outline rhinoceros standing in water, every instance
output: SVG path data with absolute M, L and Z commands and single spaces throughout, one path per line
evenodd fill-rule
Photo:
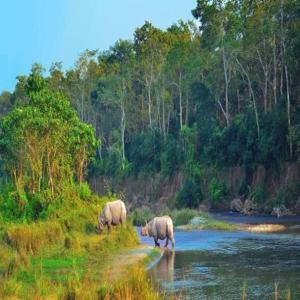
M 162 217 L 156 217 L 153 219 L 143 227 L 141 229 L 141 235 L 144 236 L 149 236 L 154 238 L 155 246 L 160 246 L 158 239 L 162 240 L 166 239 L 165 247 L 167 247 L 170 239 L 172 243 L 172 248 L 174 248 L 175 243 L 173 229 L 173 224 L 172 219 L 168 216 L 164 216 Z
M 108 202 L 104 207 L 98 218 L 98 225 L 96 230 L 100 235 L 105 225 L 107 226 L 108 230 L 109 233 L 110 231 L 111 225 L 115 225 L 124 224 L 126 221 L 126 208 L 124 202 L 120 200 L 115 200 L 117 201 Z

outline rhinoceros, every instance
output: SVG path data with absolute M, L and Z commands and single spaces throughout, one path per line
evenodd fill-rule
M 155 246 L 160 246 L 158 239 L 162 240 L 166 239 L 165 247 L 167 247 L 170 239 L 172 243 L 172 248 L 174 248 L 175 243 L 173 229 L 173 224 L 172 219 L 168 216 L 163 216 L 161 217 L 156 217 L 153 219 L 143 227 L 141 229 L 141 235 L 144 236 L 149 236 L 154 238 Z
M 115 225 L 124 224 L 126 221 L 126 208 L 124 202 L 120 200 L 115 200 L 117 201 L 108 202 L 104 207 L 101 213 L 99 214 L 98 219 L 98 225 L 96 231 L 97 233 L 101 234 L 105 225 L 107 226 L 108 230 L 109 233 L 110 231 L 111 225 Z

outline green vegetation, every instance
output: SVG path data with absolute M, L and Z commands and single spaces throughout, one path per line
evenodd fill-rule
M 33 214 L 37 214 L 52 202 L 51 197 L 62 190 L 61 183 L 75 177 L 81 184 L 88 162 L 90 178 L 101 177 L 121 183 L 128 178 L 147 178 L 159 174 L 164 180 L 183 173 L 182 186 L 176 197 L 176 208 L 197 208 L 202 201 L 210 202 L 211 207 L 224 207 L 234 197 L 241 195 L 250 196 L 249 192 L 258 187 L 262 189 L 257 196 L 261 205 L 275 206 L 281 189 L 289 190 L 280 174 L 289 171 L 291 166 L 299 171 L 300 136 L 299 101 L 299 28 L 300 6 L 297 0 L 239 1 L 197 0 L 192 15 L 200 23 L 179 21 L 163 31 L 148 22 L 135 30 L 132 40 L 119 40 L 106 51 L 102 52 L 88 50 L 81 54 L 74 68 L 64 72 L 61 63 L 53 63 L 48 77 L 43 78 L 43 68 L 35 63 L 30 76 L 19 76 L 14 93 L 3 92 L 0 96 L 1 109 L 0 115 L 5 116 L 1 125 L 1 158 L 4 169 L 2 176 L 6 181 L 7 172 L 12 173 L 17 192 L 14 196 L 20 207 L 26 206 L 28 194 L 43 190 L 44 203 L 37 199 Z M 279 200 L 291 207 L 295 206 L 296 199 L 287 194 L 286 200 Z M 296 176 L 292 176 L 289 180 L 294 183 Z M 234 170 L 240 170 L 238 175 L 234 175 Z M 53 100 L 56 105 L 48 106 Z M 77 111 L 78 118 L 72 108 Z
M 200 212 L 196 210 L 188 209 L 184 209 L 180 210 L 176 210 L 172 211 L 171 216 L 175 227 L 176 226 L 185 225 L 189 223 L 193 218 L 199 216 L 200 214 Z
M 95 234 L 97 216 L 103 205 L 109 199 L 99 198 L 94 203 L 87 201 L 82 201 L 79 206 L 69 210 L 63 207 L 58 216 L 51 217 L 46 220 L 33 223 L 14 224 L 10 223 L 1 223 L 0 258 L 0 298 L 4 299 L 12 297 L 19 299 L 67 299 L 71 297 L 77 299 L 128 299 L 140 299 L 141 295 L 145 299 L 157 299 L 162 296 L 153 291 L 144 271 L 145 265 L 141 262 L 129 265 L 124 272 L 122 265 L 118 265 L 116 279 L 110 278 L 107 271 L 114 267 L 113 257 L 125 249 L 129 249 L 138 244 L 138 238 L 135 230 L 130 223 L 120 228 L 114 228 L 110 236 L 105 233 L 101 236 Z M 149 262 L 150 257 L 154 257 L 158 253 L 150 253 L 148 258 L 144 263 Z
M 140 268 L 116 284 L 105 283 L 101 272 L 108 257 L 122 248 L 136 245 L 137 237 L 131 225 L 114 231 L 111 236 L 103 235 L 100 239 L 94 232 L 97 215 L 108 198 L 100 198 L 91 192 L 85 178 L 102 178 L 104 182 L 124 183 L 128 180 L 159 176 L 165 181 L 180 177 L 175 190 L 169 193 L 174 208 L 181 210 L 164 211 L 173 217 L 176 226 L 185 225 L 189 228 L 235 229 L 235 225 L 216 221 L 206 214 L 195 211 L 201 203 L 213 208 L 225 208 L 232 197 L 241 196 L 253 200 L 258 207 L 264 209 L 295 207 L 300 188 L 298 180 L 300 156 L 299 54 L 300 48 L 300 2 L 295 0 L 237 1 L 197 0 L 192 15 L 199 23 L 179 21 L 163 31 L 148 22 L 136 29 L 132 40 L 118 40 L 107 52 L 85 50 L 71 70 L 63 71 L 61 63 L 54 63 L 46 76 L 42 66 L 35 63 L 29 76 L 19 76 L 13 93 L 3 92 L 0 96 L 0 280 L 0 297 L 39 298 L 53 297 L 70 299 L 88 297 L 123 299 L 157 299 Z M 136 224 L 141 224 L 153 216 L 150 210 L 142 206 L 131 216 Z M 108 187 L 111 195 L 114 191 L 116 184 Z
M 217 220 L 207 213 L 200 211 L 188 209 L 183 210 L 175 211 L 171 213 L 171 215 L 174 221 L 174 226 L 180 229 L 187 230 L 199 230 L 203 229 L 214 230 L 238 230 L 239 228 L 238 224 L 228 223 L 230 222 L 221 221 Z
M 132 214 L 131 218 L 134 224 L 139 226 L 142 225 L 142 226 L 148 221 L 155 216 L 169 215 L 173 221 L 174 227 L 185 230 L 199 230 L 203 229 L 220 230 L 236 230 L 241 229 L 240 224 L 234 224 L 229 222 L 221 221 L 215 219 L 208 213 L 201 211 L 187 208 L 178 210 L 177 209 L 171 210 L 166 210 L 159 213 L 155 214 L 148 208 L 136 209 Z
M 135 228 L 129 223 L 114 229 L 111 234 L 104 233 L 100 236 L 95 233 L 98 216 L 106 202 L 115 199 L 114 195 L 107 197 L 100 197 L 92 193 L 84 178 L 87 166 L 99 144 L 95 137 L 93 127 L 82 122 L 70 104 L 69 100 L 59 92 L 51 91 L 36 65 L 30 76 L 23 81 L 26 102 L 18 104 L 2 119 L 0 137 L 0 147 L 3 170 L 0 199 L 0 299 L 141 299 L 158 299 L 159 295 L 152 290 L 144 270 L 144 266 L 138 259 L 131 265 L 123 266 L 119 264 L 115 279 L 108 276 L 107 270 L 114 268 L 113 258 L 125 250 L 137 246 L 139 241 Z

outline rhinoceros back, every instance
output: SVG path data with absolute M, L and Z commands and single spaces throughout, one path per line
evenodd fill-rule
M 155 237 L 162 240 L 166 238 L 167 236 L 169 239 L 173 239 L 173 224 L 172 219 L 168 216 L 164 216 L 162 217 L 155 217 L 149 224 L 150 228 L 149 232 L 151 236 Z
M 114 225 L 118 225 L 121 223 L 125 223 L 126 221 L 126 208 L 124 202 L 120 200 L 115 200 L 117 201 L 110 202 L 106 204 L 107 208 L 105 209 L 107 213 L 107 217 L 108 217 L 110 222 Z

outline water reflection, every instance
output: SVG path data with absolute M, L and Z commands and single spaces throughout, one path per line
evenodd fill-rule
M 279 299 L 286 299 L 290 289 L 292 299 L 300 299 L 300 235 L 284 234 L 257 234 L 238 232 L 200 231 L 192 232 L 176 232 L 176 254 L 170 251 L 165 253 L 160 262 L 150 270 L 150 276 L 156 285 L 170 293 L 180 294 L 182 299 L 241 299 L 244 286 L 247 291 L 247 299 L 274 299 L 274 284 L 278 284 Z
M 175 251 L 172 251 L 168 249 L 164 249 L 164 253 L 161 259 L 157 265 L 151 270 L 151 276 L 154 278 L 158 278 L 162 281 L 168 281 L 172 282 L 174 279 L 174 269 L 175 255 Z

